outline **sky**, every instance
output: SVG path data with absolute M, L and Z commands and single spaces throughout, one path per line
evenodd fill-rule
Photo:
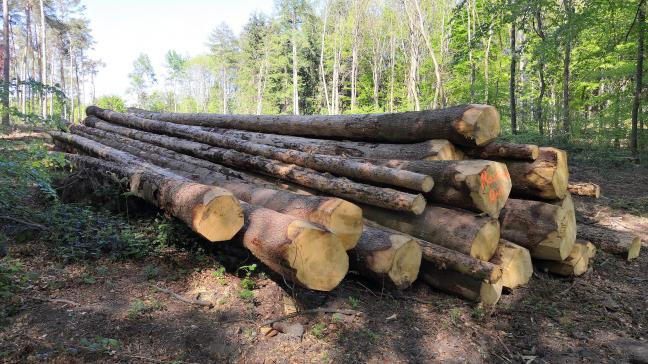
M 253 12 L 273 13 L 273 0 L 183 0 L 179 1 L 161 0 L 87 0 L 82 2 L 86 7 L 85 15 L 89 20 L 95 43 L 94 48 L 90 53 L 91 59 L 100 59 L 107 65 L 100 69 L 95 81 L 97 96 L 116 94 L 125 97 L 129 82 L 128 75 L 132 70 L 134 61 L 140 53 L 149 54 L 159 83 L 164 83 L 164 56 L 169 49 L 177 50 L 180 54 L 194 56 L 208 51 L 206 43 L 211 30 L 219 24 L 225 21 L 237 35 Z

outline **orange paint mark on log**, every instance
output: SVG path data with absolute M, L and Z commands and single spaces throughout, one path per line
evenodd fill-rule
M 480 176 L 481 188 L 481 192 L 487 192 L 489 201 L 493 203 L 497 202 L 498 198 L 504 195 L 504 191 L 502 189 L 499 182 L 510 178 L 509 170 L 502 171 L 498 171 L 491 174 L 488 169 L 481 172 Z

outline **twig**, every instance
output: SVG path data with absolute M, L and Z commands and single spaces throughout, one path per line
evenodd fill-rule
M 576 285 L 577 281 L 578 280 L 574 279 L 571 285 L 566 289 L 554 295 L 554 297 L 556 297 L 561 296 L 569 291 Z
M 496 338 L 504 348 L 508 354 L 509 356 L 509 357 L 513 358 L 513 355 L 511 351 L 510 351 L 508 347 L 499 336 L 495 335 Z
M 56 303 L 63 303 L 69 305 L 76 306 L 80 306 L 80 304 L 71 300 L 55 298 L 55 299 L 37 297 L 33 296 L 30 297 L 27 298 L 29 298 L 38 301 Z
M 4 215 L 0 215 L 0 219 L 8 220 L 28 226 L 43 230 L 49 230 L 49 228 L 43 225 L 29 221 L 27 221 L 8 216 Z
M 318 308 L 312 309 L 299 311 L 267 321 L 259 325 L 261 327 L 270 325 L 274 323 L 292 318 L 298 316 L 310 314 L 325 313 L 337 313 L 347 315 L 359 315 L 363 313 L 360 311 L 348 309 L 324 308 Z
M 170 290 L 162 288 L 158 286 L 152 286 L 157 290 L 166 293 L 178 300 L 189 304 L 204 306 L 211 308 L 214 307 L 212 303 L 207 301 L 195 299 L 189 299 L 182 296 Z

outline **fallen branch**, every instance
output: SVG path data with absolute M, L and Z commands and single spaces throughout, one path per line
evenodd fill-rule
M 0 219 L 2 219 L 12 221 L 17 223 L 35 228 L 42 230 L 49 230 L 49 228 L 43 225 L 33 222 L 19 219 L 4 215 L 0 215 Z
M 162 288 L 158 286 L 152 286 L 157 290 L 168 294 L 177 300 L 190 304 L 204 306 L 211 308 L 214 306 L 213 303 L 207 301 L 195 299 L 190 299 L 182 296 L 170 290 Z
M 292 318 L 298 316 L 310 314 L 325 313 L 337 313 L 347 315 L 360 315 L 363 313 L 360 311 L 348 309 L 324 308 L 318 308 L 312 309 L 299 311 L 267 321 L 258 326 L 261 327 L 272 325 L 274 323 Z
M 76 302 L 70 300 L 64 299 L 58 299 L 44 298 L 32 296 L 28 298 L 38 301 L 45 302 L 57 303 L 61 303 L 74 306 L 80 306 L 80 304 Z

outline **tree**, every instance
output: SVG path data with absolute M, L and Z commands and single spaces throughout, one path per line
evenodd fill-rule
M 9 88 L 10 81 L 9 74 L 10 61 L 9 34 L 9 19 L 8 0 L 3 0 L 3 37 L 4 41 L 3 48 L 3 93 L 2 97 L 3 107 L 2 124 L 5 126 L 10 126 L 9 113 L 9 97 L 10 99 Z
M 185 71 L 186 61 L 180 54 L 173 50 L 169 50 L 165 56 L 166 66 L 168 70 L 168 79 L 172 82 L 173 90 L 173 107 L 175 113 L 178 109 L 177 106 L 177 84 L 179 80 L 183 75 Z
M 643 89 L 643 71 L 644 49 L 644 40 L 646 23 L 645 14 L 645 0 L 640 0 L 637 9 L 637 56 L 635 82 L 635 87 L 634 98 L 632 107 L 631 144 L 631 150 L 636 158 L 638 155 L 638 124 L 639 110 L 641 102 L 641 97 Z
M 134 70 L 128 75 L 130 79 L 130 87 L 129 92 L 135 95 L 137 99 L 137 106 L 145 108 L 148 106 L 148 89 L 157 82 L 154 70 L 148 55 L 141 53 L 133 63 Z
M 222 113 L 227 114 L 230 110 L 229 105 L 232 97 L 235 91 L 235 86 L 233 82 L 235 78 L 237 67 L 237 59 L 239 50 L 236 37 L 231 29 L 227 24 L 223 22 L 213 30 L 209 37 L 208 45 L 210 46 L 211 53 L 218 71 L 218 77 L 220 81 L 220 86 L 222 106 Z

